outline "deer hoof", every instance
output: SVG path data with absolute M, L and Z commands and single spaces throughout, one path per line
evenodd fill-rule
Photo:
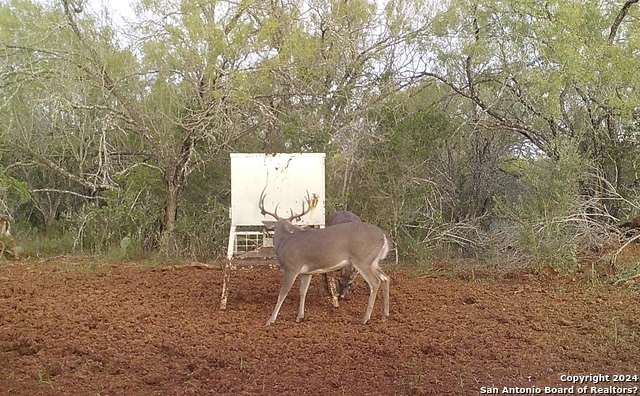
M 297 322 L 295 323 L 301 323 L 304 319 L 304 317 L 297 317 L 295 321 Z

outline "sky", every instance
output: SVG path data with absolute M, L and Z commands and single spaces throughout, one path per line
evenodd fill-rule
M 116 22 L 120 22 L 123 17 L 130 19 L 134 18 L 135 15 L 131 7 L 132 0 L 86 0 L 85 6 L 93 13 L 100 13 L 105 7 L 110 10 L 110 12 Z

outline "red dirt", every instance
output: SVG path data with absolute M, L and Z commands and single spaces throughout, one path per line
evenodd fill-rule
M 637 292 L 624 287 L 601 284 L 592 287 L 566 277 L 540 278 L 528 274 L 498 281 L 466 281 L 414 276 L 410 271 L 386 271 L 391 277 L 391 320 L 380 322 L 382 299 L 379 294 L 370 325 L 360 325 L 369 291 L 360 277 L 348 300 L 335 310 L 321 293 L 321 276 L 314 277 L 307 299 L 305 323 L 294 323 L 299 298 L 296 285 L 290 293 L 274 326 L 264 327 L 276 301 L 282 274 L 269 268 L 234 272 L 227 311 L 218 310 L 222 274 L 220 270 L 192 267 L 151 268 L 135 264 L 100 265 L 77 258 L 44 262 L 0 262 L 0 394 L 5 395 L 294 395 L 474 395 L 502 387 L 540 389 L 539 394 L 551 394 L 544 387 L 569 387 L 574 384 L 562 381 L 564 375 L 593 374 L 609 375 L 608 381 L 582 384 L 606 391 L 611 386 L 638 389 L 639 381 L 613 382 L 615 375 L 640 376 L 640 299 Z

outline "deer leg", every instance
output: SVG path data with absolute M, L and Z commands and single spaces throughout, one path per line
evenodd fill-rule
M 276 306 L 270 318 L 266 324 L 267 326 L 275 322 L 280 309 L 283 302 L 291 288 L 298 274 L 294 273 L 284 272 L 284 277 L 283 282 L 278 299 Z
M 338 303 L 338 287 L 336 284 L 336 278 L 327 274 L 323 275 L 327 277 L 327 281 L 329 288 L 329 294 L 331 297 L 331 304 L 334 308 L 338 308 L 340 306 Z
M 311 274 L 305 274 L 301 276 L 300 293 L 300 301 L 298 315 L 295 322 L 300 323 L 304 318 L 304 308 L 305 304 L 306 296 L 310 283 L 312 276 Z
M 357 270 L 363 277 L 368 284 L 370 289 L 370 294 L 367 308 L 362 324 L 366 324 L 370 318 L 375 301 L 378 289 L 381 283 L 383 283 L 383 292 L 384 306 L 382 319 L 385 321 L 389 314 L 389 278 L 380 268 L 378 264 L 380 260 L 384 259 L 389 250 L 389 246 L 388 241 L 385 236 L 384 243 L 380 251 L 370 265 L 363 265 L 360 263 L 352 263 Z
M 382 270 L 378 269 L 379 276 L 382 282 L 383 292 L 383 315 L 382 319 L 383 321 L 387 319 L 389 315 L 389 299 L 390 279 Z
M 330 294 L 331 293 L 329 281 L 328 275 L 329 274 L 326 273 L 322 274 L 323 279 L 323 283 L 326 291 Z
M 370 318 L 373 309 L 377 294 L 381 281 L 377 276 L 377 274 L 370 268 L 360 268 L 359 271 L 369 286 L 370 292 L 367 308 L 361 324 L 366 324 Z
M 331 299 L 332 306 L 335 308 L 339 308 L 338 300 L 339 296 L 338 285 L 336 285 L 336 281 L 334 277 L 330 276 L 326 272 L 323 276 L 325 287 Z

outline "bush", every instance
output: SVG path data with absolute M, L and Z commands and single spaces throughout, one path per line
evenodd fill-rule
M 521 182 L 517 195 L 506 194 L 496 198 L 496 216 L 489 233 L 493 249 L 502 252 L 510 252 L 513 259 L 522 266 L 531 266 L 538 270 L 547 265 L 557 270 L 568 271 L 575 267 L 580 248 L 576 222 L 584 213 L 581 191 L 590 165 L 572 145 L 561 145 L 556 159 L 548 158 L 536 158 L 528 160 L 518 160 L 510 171 L 517 175 Z

